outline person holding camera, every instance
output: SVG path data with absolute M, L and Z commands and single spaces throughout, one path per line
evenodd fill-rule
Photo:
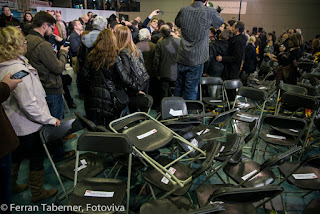
M 175 87 L 174 96 L 178 96 L 182 97 L 186 100 L 197 100 L 197 90 L 203 71 L 204 64 L 209 58 L 209 41 L 208 36 L 210 27 L 219 28 L 224 22 L 224 21 L 216 10 L 211 7 L 207 7 L 208 0 L 194 0 L 190 6 L 185 7 L 180 10 L 175 20 L 175 24 L 181 29 L 181 40 L 177 58 L 178 68 L 178 74 Z
M 158 9 L 156 10 L 155 10 L 146 18 L 142 24 L 142 28 L 147 28 L 150 32 L 152 36 L 152 33 L 158 29 L 158 19 L 154 18 L 153 17 L 153 16 L 161 14 L 160 10 Z M 148 25 L 150 21 L 150 25 L 148 27 Z

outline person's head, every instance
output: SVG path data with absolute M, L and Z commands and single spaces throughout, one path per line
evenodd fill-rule
M 4 14 L 6 16 L 11 16 L 11 11 L 9 7 L 10 6 L 3 6 L 2 9 L 2 14 Z
M 100 31 L 107 28 L 108 24 L 108 23 L 107 19 L 101 16 L 98 16 L 94 18 L 93 23 L 93 29 L 96 30 L 100 30 Z
M 282 35 L 281 40 L 283 42 L 288 39 L 289 35 L 286 33 Z
M 141 17 L 136 17 L 135 20 L 139 23 L 141 23 Z
M 36 31 L 37 31 L 43 36 L 51 36 L 54 31 L 54 29 L 56 21 L 50 14 L 44 11 L 39 11 L 35 16 L 33 20 L 33 23 Z
M 231 30 L 231 29 L 236 22 L 235 20 L 229 20 L 227 23 L 226 29 Z
M 27 12 L 27 13 L 24 14 L 23 22 L 30 22 L 34 19 L 33 18 L 32 14 Z
M 120 26 L 116 28 L 115 33 L 115 34 L 117 41 L 118 48 L 121 50 L 124 49 L 128 49 L 128 51 L 134 53 L 132 54 L 138 58 L 140 57 L 140 55 L 134 43 L 133 43 L 131 31 L 128 27 L 124 26 Z
M 140 41 L 151 40 L 151 36 L 150 31 L 146 28 L 142 28 L 144 29 L 139 30 L 139 39 Z
M 291 35 L 295 33 L 295 30 L 293 29 L 291 29 L 287 32 Z
M 159 21 L 158 19 L 158 28 L 160 31 L 161 26 L 165 24 L 165 21 L 160 19 Z
M 232 26 L 232 30 L 231 30 L 234 35 L 237 35 L 243 33 L 245 28 L 244 23 L 240 21 L 237 22 L 233 24 L 235 25 Z
M 181 37 L 181 30 L 182 29 L 178 28 L 177 29 L 176 28 L 174 32 L 177 37 Z
M 163 37 L 167 37 L 171 35 L 171 31 L 169 26 L 165 24 L 161 26 L 160 31 Z
M 249 39 L 249 43 L 253 44 L 254 45 L 256 41 L 256 40 L 255 36 L 251 36 Z
M 154 29 L 155 31 L 158 27 L 158 19 L 154 18 L 150 21 L 150 27 Z
M 110 29 L 105 29 L 101 31 L 93 45 L 93 48 L 88 55 L 88 62 L 90 66 L 96 70 L 103 67 L 107 61 L 108 65 L 108 67 L 112 66 L 115 62 L 116 57 L 119 53 L 119 48 L 118 50 L 116 39 L 114 35 Z
M 221 32 L 225 30 L 226 28 L 226 24 L 224 22 L 220 27 L 219 29 Z
M 174 31 L 174 26 L 172 22 L 167 22 L 166 24 L 169 26 L 172 32 Z
M 87 14 L 88 18 L 91 19 L 93 14 L 90 10 Z
M 72 25 L 74 30 L 78 33 L 80 34 L 81 31 L 83 31 L 83 26 L 79 20 L 74 20 L 73 22 L 72 20 Z
M 211 38 L 215 36 L 216 31 L 212 26 L 209 31 L 209 38 Z
M 204 4 L 206 4 L 208 0 L 192 0 L 191 4 L 192 4 L 197 1 L 202 2 Z
M 132 20 L 131 23 L 131 24 L 137 28 L 138 28 L 138 22 L 136 20 Z
M 301 46 L 302 45 L 301 40 L 302 39 L 298 36 L 301 34 L 292 34 L 289 38 L 288 44 L 290 48 L 297 48 Z
M 61 21 L 62 19 L 61 15 L 58 11 L 55 16 L 56 16 L 56 21 Z
M 268 33 L 267 38 L 268 41 L 273 41 L 271 42 L 275 43 L 276 39 L 275 35 L 272 33 Z
M 84 16 L 83 14 L 81 18 L 84 23 L 87 23 L 89 19 L 88 15 L 84 14 Z
M 11 26 L 7 26 L 9 27 L 0 28 L 0 63 L 6 61 L 12 60 L 17 58 L 18 56 L 23 55 L 24 55 L 27 49 L 27 44 L 22 33 L 17 29 Z
M 319 50 L 320 48 L 320 40 L 316 38 L 312 40 L 312 45 L 311 46 L 313 50 Z
M 229 38 L 230 31 L 229 30 L 225 30 L 221 32 L 220 36 L 220 40 L 228 40 Z

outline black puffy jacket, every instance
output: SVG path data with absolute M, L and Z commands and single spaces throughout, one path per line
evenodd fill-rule
M 123 109 L 118 109 L 114 102 L 113 92 L 122 88 L 135 93 L 138 93 L 138 87 L 137 85 L 128 74 L 128 71 L 124 67 L 120 58 L 121 57 L 117 57 L 115 64 L 108 69 L 107 68 L 108 63 L 105 64 L 105 66 L 97 71 L 90 69 L 90 80 L 89 92 L 90 96 L 85 97 L 85 107 L 86 113 L 88 118 L 97 124 L 107 126 L 113 120 L 119 117 L 120 114 Z M 106 85 L 101 76 L 101 72 L 106 79 L 107 85 Z

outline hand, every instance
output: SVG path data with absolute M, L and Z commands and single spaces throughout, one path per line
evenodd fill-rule
M 158 15 L 159 15 L 158 12 L 159 11 L 161 10 L 159 9 L 157 9 L 155 10 L 148 16 L 152 18 L 153 16 Z
M 3 82 L 7 84 L 9 87 L 11 92 L 12 91 L 17 87 L 17 86 L 21 81 L 22 83 L 22 79 L 11 79 L 10 76 L 11 78 L 11 73 L 8 73 L 2 80 L 1 82 Z
M 60 51 L 64 51 L 68 52 L 69 50 L 69 46 L 65 47 L 66 46 L 61 46 L 60 49 Z
M 216 61 L 221 62 L 222 60 L 222 55 L 221 57 L 220 55 L 216 57 Z
M 55 40 L 58 42 L 61 42 L 63 40 L 60 36 L 53 34 L 55 36 Z
M 55 117 L 56 120 L 55 127 L 59 127 L 60 125 L 60 120 L 56 118 Z
M 131 26 L 133 24 L 131 22 L 123 20 L 122 23 L 123 23 L 127 26 Z
M 143 91 L 139 91 L 138 94 L 145 95 L 146 95 Z

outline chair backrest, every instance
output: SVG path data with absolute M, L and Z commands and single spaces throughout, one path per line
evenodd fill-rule
M 255 136 L 259 127 L 259 120 L 255 120 L 249 124 L 249 129 L 250 133 L 245 137 L 244 142 L 247 143 Z
M 76 112 L 74 113 L 81 123 L 83 127 L 87 128 L 88 131 L 96 131 L 96 124 L 90 120 L 81 115 L 80 112 Z
M 219 77 L 202 77 L 200 80 L 200 84 L 203 85 L 208 85 L 212 86 L 217 85 L 221 85 L 223 84 L 223 80 Z
M 294 93 L 296 94 L 307 95 L 308 92 L 306 88 L 300 86 L 289 84 L 284 83 L 280 85 L 281 90 L 282 90 L 286 92 Z
M 315 96 L 317 93 L 317 88 L 311 85 L 301 84 L 303 83 L 298 83 L 298 86 L 303 87 L 307 89 L 307 95 L 311 96 Z
M 198 114 L 205 113 L 205 107 L 203 102 L 194 100 L 185 100 L 187 108 L 187 110 L 192 112 L 192 114 Z
M 284 103 L 286 107 L 287 106 L 291 108 L 296 108 L 296 109 L 300 108 L 304 108 L 314 110 L 318 110 L 318 100 L 314 97 L 306 95 L 297 94 L 293 93 L 285 92 L 282 97 L 281 102 L 283 105 Z M 306 90 L 305 87 L 304 89 Z
M 210 125 L 217 125 L 223 123 L 224 123 L 230 120 L 237 111 L 236 109 L 231 109 L 231 110 L 224 112 L 216 116 L 209 124 Z
M 231 80 L 225 80 L 223 83 L 225 89 L 228 90 L 237 89 L 243 86 L 243 85 L 240 79 L 233 79 Z
M 184 99 L 180 97 L 166 97 L 162 99 L 161 104 L 161 110 L 162 118 L 163 120 L 172 118 L 176 116 L 181 116 L 186 115 L 188 114 L 187 107 L 186 103 Z
M 281 153 L 275 156 L 273 156 L 269 159 L 267 160 L 262 164 L 261 165 L 260 170 L 262 170 L 269 167 L 275 167 L 279 165 L 289 158 L 294 154 L 302 150 L 302 147 L 300 146 L 294 146 L 289 150 L 283 153 Z
M 266 100 L 268 95 L 266 91 L 265 90 L 257 89 L 249 87 L 240 87 L 239 92 L 238 90 L 238 95 L 244 97 L 248 98 L 254 101 L 261 102 L 265 101 Z
M 97 132 L 86 132 L 81 135 L 78 140 L 77 145 L 77 150 L 80 151 L 102 152 L 107 153 L 125 153 L 127 154 L 132 152 L 132 145 L 128 137 L 124 134 L 115 133 Z
M 135 102 L 135 107 L 141 110 L 141 111 L 145 111 L 147 114 L 150 108 L 151 110 L 151 108 L 153 104 L 153 100 L 152 96 L 148 95 L 139 95 L 139 97 L 138 102 Z
M 42 143 L 46 144 L 46 143 L 55 141 L 64 137 L 68 135 L 78 131 L 84 128 L 81 123 L 80 120 L 73 116 L 74 117 L 67 118 L 60 121 L 60 126 L 58 127 L 56 127 L 49 125 L 44 126 L 40 131 L 40 135 Z
M 278 195 L 283 192 L 284 188 L 279 185 L 265 185 L 267 186 L 259 187 L 244 188 L 238 187 L 224 187 L 220 188 L 213 193 L 208 199 L 210 202 L 221 201 L 228 203 L 253 203 L 262 200 L 266 198 L 272 198 Z

